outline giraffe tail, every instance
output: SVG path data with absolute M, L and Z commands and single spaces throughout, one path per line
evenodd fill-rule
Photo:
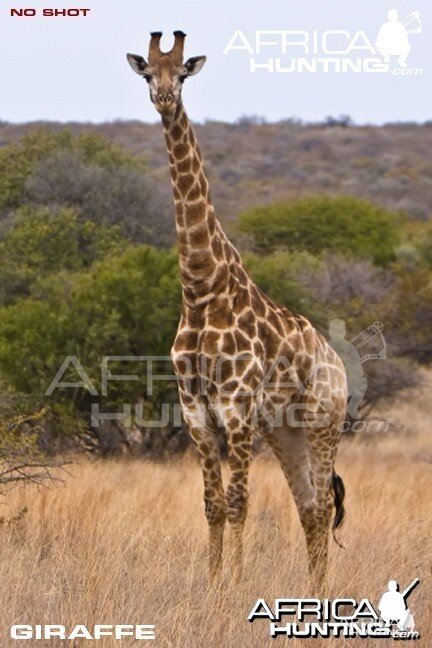
M 333 537 L 335 541 L 340 547 L 344 548 L 344 546 L 339 542 L 335 536 L 335 530 L 339 528 L 342 524 L 344 520 L 345 514 L 344 502 L 345 492 L 345 487 L 342 478 L 333 471 L 332 481 L 334 494 L 335 516 L 333 522 Z

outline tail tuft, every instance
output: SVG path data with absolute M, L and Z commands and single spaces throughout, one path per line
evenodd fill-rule
M 335 515 L 333 523 L 333 529 L 339 528 L 342 524 L 344 520 L 345 514 L 345 509 L 343 504 L 345 495 L 345 487 L 341 477 L 334 472 L 332 479 L 334 495 Z

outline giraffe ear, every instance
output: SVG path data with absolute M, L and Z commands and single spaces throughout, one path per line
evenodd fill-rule
M 141 76 L 143 76 L 145 68 L 147 67 L 147 63 L 143 57 L 138 55 L 127 53 L 127 59 L 131 67 L 135 72 Z
M 206 56 L 199 56 L 190 58 L 186 61 L 184 65 L 187 71 L 188 76 L 192 76 L 198 73 L 202 68 L 206 60 Z

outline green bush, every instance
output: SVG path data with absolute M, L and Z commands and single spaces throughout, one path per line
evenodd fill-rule
M 21 297 L 29 295 L 33 285 L 49 274 L 64 270 L 78 270 L 88 267 L 95 261 L 100 259 L 116 250 L 126 243 L 118 227 L 103 227 L 89 221 L 80 222 L 77 215 L 72 209 L 64 208 L 56 211 L 46 208 L 33 209 L 28 207 L 20 209 L 15 218 L 15 226 L 9 229 L 0 245 L 0 304 L 5 305 Z
M 53 132 L 41 129 L 30 134 L 15 142 L 0 148 L 0 210 L 17 208 L 21 203 L 25 192 L 25 185 L 37 163 L 60 150 L 76 153 L 85 163 L 91 163 L 106 168 L 124 167 L 141 170 L 145 170 L 145 162 L 143 158 L 136 158 L 102 137 L 92 133 L 84 133 L 75 138 L 69 130 Z
M 40 130 L 0 149 L 0 235 L 4 235 L 14 220 L 14 212 L 25 204 L 33 208 L 48 207 L 55 211 L 62 207 L 72 208 L 81 222 L 91 221 L 99 225 L 120 227 L 123 235 L 135 242 L 167 247 L 173 243 L 173 222 L 171 196 L 150 177 L 144 158 L 135 156 L 98 135 L 86 133 L 74 137 L 70 131 L 53 132 Z
M 323 317 L 317 310 L 317 303 L 310 286 L 312 276 L 319 271 L 321 265 L 320 261 L 307 252 L 296 252 L 290 253 L 283 251 L 276 251 L 267 255 L 264 263 L 262 257 L 253 253 L 244 254 L 244 262 L 253 279 L 262 290 L 279 304 L 286 307 L 290 310 L 307 316 L 317 322 Z
M 158 251 L 148 246 L 128 247 L 121 255 L 114 255 L 94 264 L 87 271 L 78 273 L 63 272 L 51 275 L 38 283 L 37 288 L 31 297 L 0 309 L 0 372 L 8 387 L 20 393 L 36 395 L 40 404 L 49 407 L 58 402 L 73 402 L 76 411 L 89 413 L 90 394 L 86 389 L 58 389 L 47 400 L 43 396 L 67 356 L 76 356 L 99 392 L 102 357 L 110 355 L 168 355 L 178 322 L 180 310 L 180 293 L 176 255 L 171 252 Z M 134 397 L 136 403 L 143 395 L 145 372 L 141 371 L 143 378 L 140 382 L 114 382 L 108 403 Z M 161 382 L 150 403 L 157 403 L 163 389 L 175 394 L 176 385 Z M 118 373 L 127 373 L 131 368 L 123 363 Z M 73 381 L 79 380 L 75 371 Z M 139 369 L 134 364 L 132 373 Z
M 392 212 L 363 200 L 349 196 L 337 197 L 318 196 L 291 202 L 278 203 L 268 206 L 258 207 L 239 215 L 238 231 L 251 237 L 254 250 L 262 254 L 271 252 L 278 249 L 295 250 L 304 250 L 316 255 L 324 251 L 337 252 L 348 257 L 357 257 L 370 258 L 377 264 L 385 265 L 394 258 L 394 251 L 399 242 L 398 223 L 398 216 Z

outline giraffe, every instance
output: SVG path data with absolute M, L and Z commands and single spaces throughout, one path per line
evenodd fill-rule
M 211 583 L 221 574 L 225 523 L 229 522 L 234 570 L 238 580 L 242 573 L 242 540 L 248 505 L 248 477 L 254 431 L 259 432 L 269 444 L 279 461 L 293 496 L 304 532 L 310 573 L 316 588 L 322 590 L 327 569 L 328 541 L 334 508 L 333 530 L 340 525 L 344 516 L 344 485 L 333 466 L 346 411 L 347 391 L 345 370 L 337 354 L 307 319 L 277 304 L 257 287 L 244 267 L 239 253 L 227 237 L 215 215 L 200 149 L 182 102 L 182 82 L 200 71 L 207 58 L 199 55 L 183 62 L 184 32 L 175 30 L 172 50 L 164 53 L 160 47 L 162 32 L 152 32 L 147 61 L 141 56 L 128 53 L 127 58 L 133 70 L 148 82 L 151 100 L 161 116 L 167 148 L 173 191 L 182 293 L 182 312 L 171 354 L 177 379 L 183 416 L 199 455 L 204 481 L 204 505 L 209 531 L 209 572 Z M 228 450 L 229 483 L 224 487 L 218 438 L 220 427 L 225 432 Z

